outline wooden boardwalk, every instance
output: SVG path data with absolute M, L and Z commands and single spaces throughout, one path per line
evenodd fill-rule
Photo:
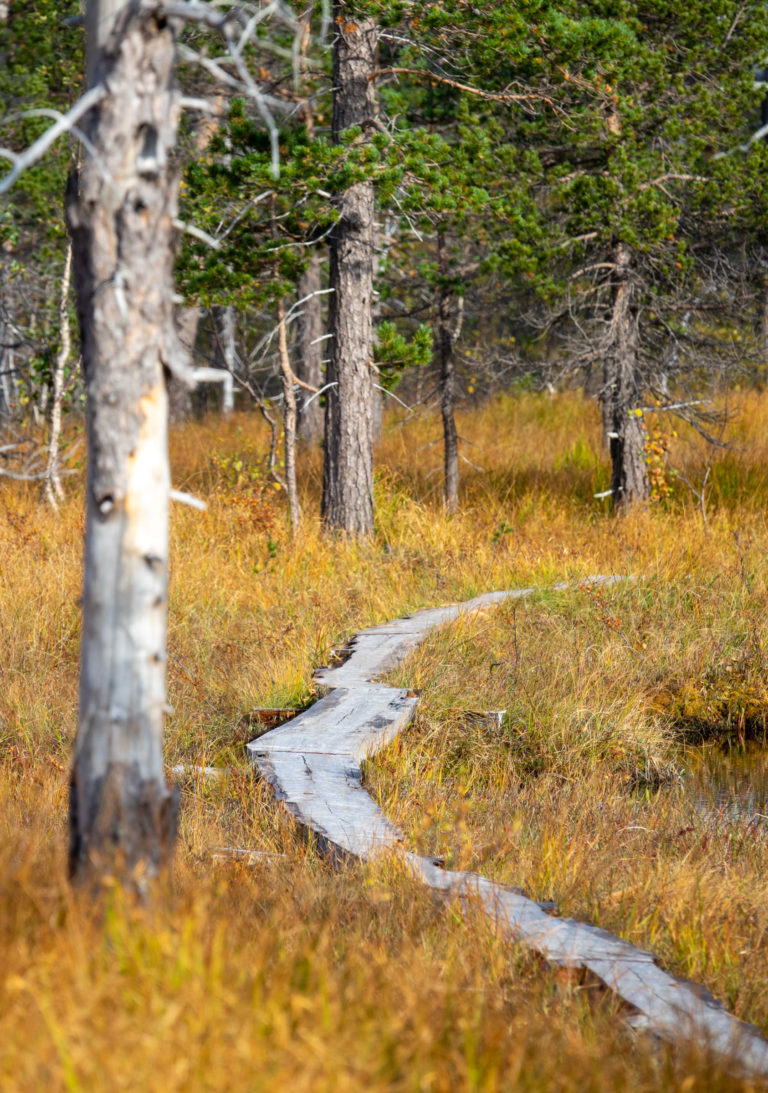
M 316 834 L 325 852 L 335 856 L 368 859 L 381 852 L 398 852 L 409 869 L 430 887 L 462 901 L 478 901 L 503 929 L 553 964 L 588 969 L 630 1007 L 629 1023 L 673 1042 L 689 1041 L 730 1060 L 735 1069 L 757 1076 L 768 1076 L 768 1045 L 755 1028 L 736 1019 L 698 985 L 682 981 L 660 969 L 652 955 L 599 928 L 548 914 L 537 902 L 480 875 L 443 869 L 431 859 L 405 852 L 403 834 L 388 819 L 363 788 L 360 763 L 390 742 L 412 718 L 418 700 L 406 691 L 377 683 L 375 679 L 401 661 L 433 628 L 464 615 L 534 593 L 534 588 L 489 593 L 461 604 L 432 609 L 361 631 L 350 644 L 352 654 L 340 667 L 321 669 L 315 677 L 330 692 L 299 717 L 269 732 L 247 745 L 253 761 L 295 819 Z M 622 578 L 594 577 L 587 583 L 607 585 Z M 553 587 L 561 591 L 570 585 L 560 584 Z

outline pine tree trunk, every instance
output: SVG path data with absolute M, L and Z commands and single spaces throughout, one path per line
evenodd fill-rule
M 323 336 L 325 332 L 323 318 L 321 288 L 320 255 L 313 251 L 308 266 L 299 283 L 298 298 L 304 301 L 301 305 L 297 333 L 297 351 L 296 374 L 300 380 L 319 390 L 322 385 L 324 343 Z M 319 397 L 314 397 L 310 391 L 300 390 L 297 401 L 299 435 L 309 444 L 317 444 L 322 440 L 324 412 Z
M 330 236 L 330 286 L 332 290 L 329 305 L 330 356 L 327 381 L 331 386 L 326 395 L 326 429 L 322 512 L 327 527 L 358 536 L 370 535 L 373 531 L 372 356 L 372 321 L 374 192 L 372 184 L 364 182 L 352 186 L 344 193 L 339 210 L 339 220 Z M 375 114 L 374 71 L 378 27 L 372 20 L 353 21 L 343 0 L 334 0 L 335 31 L 333 66 L 334 105 L 333 112 L 333 135 L 336 142 L 350 126 L 365 125 Z
M 448 513 L 453 514 L 458 510 L 459 494 L 458 440 L 455 419 L 455 370 L 451 324 L 452 314 L 452 291 L 444 286 L 439 290 L 438 311 L 438 340 L 440 360 L 440 385 L 444 443 L 444 503 Z M 441 274 L 446 276 L 447 266 L 444 235 L 438 234 L 438 267 Z
M 637 316 L 633 305 L 634 287 L 632 278 L 630 249 L 622 244 L 617 248 L 616 257 L 617 270 L 608 340 L 609 345 L 604 364 L 604 384 L 602 394 L 603 425 L 610 452 L 612 465 L 611 485 L 613 506 L 618 511 L 634 503 L 649 500 L 650 485 L 645 458 L 646 429 L 640 406 L 641 387 L 639 366 Z
M 455 370 L 450 325 L 451 314 L 450 293 L 441 291 L 439 304 L 440 318 L 439 344 L 440 350 L 441 412 L 443 424 L 444 448 L 444 501 L 447 512 L 453 514 L 458 511 L 459 495 L 458 439 L 455 421 Z
M 177 185 L 170 159 L 176 140 L 178 105 L 173 87 L 176 51 L 175 30 L 163 16 L 110 0 L 90 0 L 87 11 L 89 81 L 106 83 L 107 93 L 89 117 L 88 132 L 92 148 L 78 177 L 70 180 L 68 204 L 86 389 L 89 452 L 79 718 L 70 797 L 70 873 L 79 880 L 116 874 L 139 885 L 170 858 L 175 836 L 175 798 L 164 783 L 162 750 L 165 692 L 169 479 L 165 369 L 174 368 L 180 356 L 172 310 Z

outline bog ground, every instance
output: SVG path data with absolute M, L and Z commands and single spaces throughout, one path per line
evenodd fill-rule
M 118 891 L 96 912 L 70 891 L 65 881 L 67 770 L 76 721 L 82 486 L 76 475 L 59 518 L 41 505 L 35 487 L 4 485 L 0 491 L 0 678 L 0 1030 L 0 1083 L 10 1089 L 358 1089 L 747 1089 L 710 1060 L 659 1047 L 629 1033 L 613 1000 L 593 983 L 574 981 L 504 943 L 482 916 L 443 907 L 390 864 L 333 871 L 285 817 L 245 763 L 253 707 L 302 705 L 312 700 L 311 674 L 353 631 L 412 610 L 498 588 L 549 584 L 598 572 L 635 575 L 636 581 L 602 590 L 549 591 L 437 632 L 397 672 L 397 680 L 422 692 L 418 718 L 396 745 L 366 768 L 367 784 L 417 847 L 510 883 L 657 952 L 667 969 L 702 983 L 739 1016 L 768 1032 L 765 990 L 768 828 L 761 817 L 732 817 L 699 809 L 686 791 L 686 771 L 699 751 L 765 741 L 768 397 L 736 394 L 731 448 L 715 457 L 704 507 L 679 477 L 643 510 L 617 520 L 592 495 L 605 488 L 608 471 L 596 408 L 578 395 L 504 397 L 461 415 L 458 427 L 479 470 L 463 464 L 461 511 L 450 520 L 442 512 L 437 421 L 388 417 L 377 461 L 375 539 L 363 545 L 333 540 L 318 528 L 320 453 L 303 453 L 298 469 L 306 520 L 295 541 L 288 533 L 284 499 L 260 469 L 267 438 L 253 416 L 187 425 L 171 438 L 175 487 L 206 498 L 208 511 L 173 510 L 167 762 L 230 766 L 231 778 L 215 786 L 185 785 L 174 881 L 150 910 L 127 906 Z M 690 437 L 670 438 L 673 462 L 698 489 L 707 456 Z M 217 866 L 212 851 L 223 844 L 267 851 L 256 867 Z M 501 728 L 467 717 L 467 711 L 506 709 Z

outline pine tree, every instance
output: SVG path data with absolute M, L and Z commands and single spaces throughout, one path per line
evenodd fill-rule
M 603 380 L 599 395 L 612 459 L 611 497 L 617 509 L 650 496 L 645 457 L 644 401 L 670 402 L 671 386 L 704 371 L 703 337 L 718 309 L 726 313 L 734 283 L 728 284 L 722 247 L 731 215 L 717 154 L 736 143 L 747 119 L 758 111 L 759 93 L 753 88 L 752 65 L 766 51 L 766 17 L 763 5 L 691 3 L 684 10 L 644 0 L 623 4 L 587 55 L 587 67 L 568 72 L 571 82 L 586 85 L 597 98 L 597 111 L 553 113 L 544 129 L 537 119 L 525 134 L 537 151 L 547 176 L 541 193 L 548 212 L 549 258 L 565 296 L 560 325 L 578 359 L 602 363 Z M 596 31 L 600 30 L 601 4 L 578 5 L 579 19 L 592 15 Z M 578 334 L 571 319 L 579 317 Z

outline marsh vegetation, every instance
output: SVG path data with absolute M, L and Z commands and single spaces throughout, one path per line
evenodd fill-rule
M 479 470 L 466 471 L 459 514 L 445 516 L 431 442 L 440 432 L 437 418 L 388 416 L 377 460 L 375 538 L 361 543 L 332 539 L 310 517 L 292 540 L 282 496 L 257 462 L 267 440 L 252 415 L 187 423 L 172 434 L 173 485 L 204 497 L 208 510 L 173 509 L 166 762 L 229 767 L 226 780 L 182 783 L 181 833 L 172 888 L 150 909 L 132 906 L 118 889 L 96 910 L 66 884 L 68 766 L 76 723 L 83 482 L 74 478 L 58 517 L 42 504 L 33 484 L 6 484 L 0 493 L 0 622 L 3 646 L 0 694 L 0 1087 L 11 1090 L 129 1088 L 368 1089 L 752 1089 L 707 1058 L 653 1044 L 628 1029 L 616 1004 L 598 985 L 554 971 L 503 940 L 481 914 L 438 903 L 390 862 L 333 871 L 254 777 L 243 756 L 253 707 L 301 706 L 314 698 L 312 672 L 357 629 L 423 607 L 505 587 L 538 586 L 537 596 L 439 630 L 397 670 L 397 680 L 422 692 L 418 718 L 395 745 L 365 767 L 368 787 L 417 848 L 515 885 L 656 952 L 668 970 L 700 982 L 739 1016 L 768 1032 L 764 976 L 768 922 L 768 827 L 745 816 L 701 809 L 685 786 L 701 755 L 765 744 L 767 618 L 768 397 L 753 393 L 737 396 L 732 448 L 717 455 L 709 475 L 705 523 L 697 500 L 678 477 L 660 499 L 616 519 L 592 496 L 609 472 L 597 409 L 578 394 L 502 396 L 459 415 L 459 432 L 474 443 Z M 304 452 L 298 464 L 305 513 L 317 512 L 321 484 L 320 452 Z M 704 472 L 707 457 L 683 434 L 670 440 L 670 457 L 692 479 Z M 221 845 L 263 851 L 250 866 L 214 860 Z M 599 591 L 578 581 L 597 571 L 635 578 Z M 505 709 L 501 725 L 468 713 Z M 547 589 L 561 579 L 575 582 L 565 593 Z

